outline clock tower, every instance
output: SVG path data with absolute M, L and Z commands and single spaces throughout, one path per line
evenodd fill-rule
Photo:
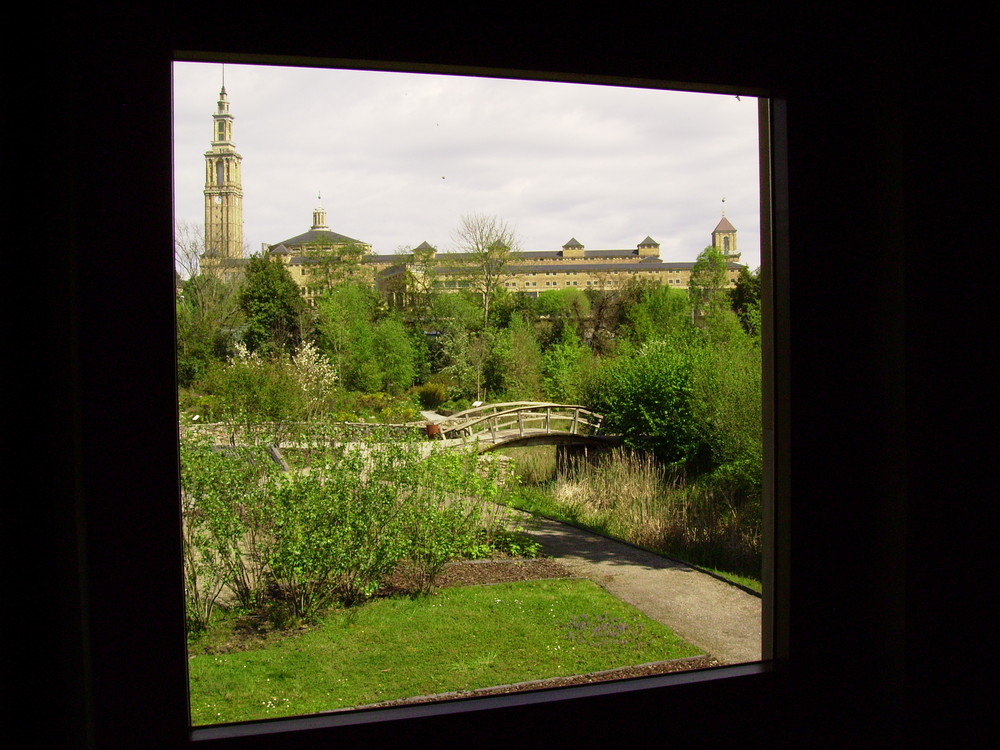
M 205 153 L 206 173 L 204 194 L 205 200 L 205 258 L 220 261 L 224 259 L 243 259 L 244 255 L 241 168 L 241 155 L 236 152 L 232 139 L 233 121 L 224 84 L 219 95 L 217 112 L 213 116 L 213 136 L 210 150 Z

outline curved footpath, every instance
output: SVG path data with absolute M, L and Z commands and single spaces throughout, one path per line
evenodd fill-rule
M 670 628 L 681 637 L 704 650 L 724 665 L 761 660 L 761 598 L 689 566 L 605 537 L 554 520 L 536 517 L 538 523 L 525 531 L 542 543 L 544 552 L 564 565 L 576 575 L 595 581 L 610 593 Z

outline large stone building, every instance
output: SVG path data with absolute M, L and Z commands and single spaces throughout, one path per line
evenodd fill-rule
M 425 241 L 408 253 L 376 254 L 369 243 L 332 231 L 320 199 L 312 213 L 310 230 L 275 244 L 264 244 L 260 251 L 284 263 L 306 298 L 311 303 L 327 284 L 349 275 L 376 285 L 384 294 L 400 299 L 421 283 L 440 290 L 456 290 L 468 286 L 473 260 L 468 253 L 439 252 Z M 506 265 L 501 283 L 506 289 L 536 297 L 540 292 L 568 288 L 611 291 L 634 279 L 650 280 L 674 288 L 687 289 L 694 262 L 662 261 L 659 244 L 648 235 L 633 248 L 589 250 L 573 237 L 559 249 L 516 253 Z M 230 277 L 241 273 L 246 261 L 243 249 L 241 159 L 233 143 L 233 120 L 224 86 L 213 119 L 212 149 L 206 152 L 205 213 L 205 251 L 202 261 L 203 272 Z M 724 214 L 711 234 L 711 244 L 725 255 L 731 284 L 741 269 L 736 230 Z

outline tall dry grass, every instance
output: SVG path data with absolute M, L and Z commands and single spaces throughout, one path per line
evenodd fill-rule
M 761 560 L 761 509 L 759 497 L 742 497 L 736 489 L 718 481 L 687 482 L 683 474 L 657 464 L 651 454 L 617 449 L 606 454 L 573 458 L 561 463 L 556 473 L 553 491 L 554 500 L 567 514 L 587 525 L 602 528 L 617 538 L 696 564 L 738 574 L 759 580 Z
M 518 478 L 521 483 L 527 485 L 540 485 L 553 480 L 556 474 L 556 446 L 532 446 L 530 447 L 507 448 L 499 451 L 500 454 L 508 457 L 514 461 Z

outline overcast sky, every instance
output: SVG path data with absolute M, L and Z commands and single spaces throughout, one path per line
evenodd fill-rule
M 245 241 L 252 252 L 307 231 L 320 193 L 331 230 L 371 244 L 375 253 L 389 253 L 427 241 L 443 252 L 453 248 L 452 235 L 463 214 L 480 213 L 500 216 L 515 227 L 525 251 L 557 250 L 573 236 L 588 249 L 632 249 L 648 235 L 659 243 L 664 261 L 692 261 L 707 244 L 723 209 L 737 230 L 742 261 L 753 269 L 759 265 L 759 203 L 756 99 L 748 97 L 448 76 L 237 65 L 225 65 L 225 84 L 234 121 L 233 140 L 242 160 Z M 203 223 L 204 153 L 211 147 L 212 123 L 224 71 L 221 64 L 174 63 L 174 156 L 176 220 Z

